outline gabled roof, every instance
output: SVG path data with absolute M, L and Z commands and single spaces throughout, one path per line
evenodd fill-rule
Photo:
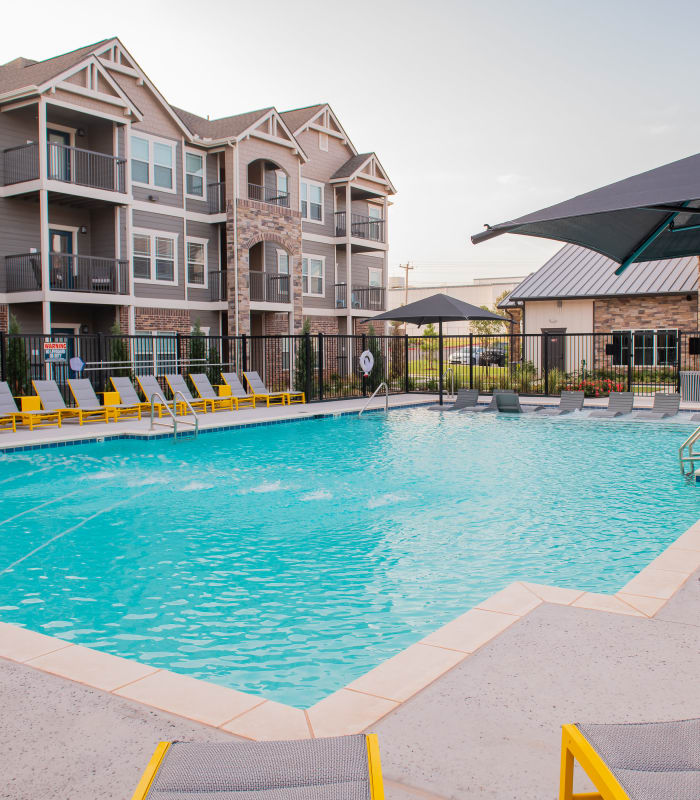
M 587 298 L 632 295 L 680 294 L 698 291 L 698 256 L 693 256 L 657 261 L 637 262 L 619 276 L 615 275 L 616 263 L 612 259 L 578 245 L 567 244 L 545 263 L 542 267 L 519 284 L 508 297 L 508 301 Z
M 283 119 L 290 130 L 295 134 L 308 122 L 314 118 L 328 104 L 321 103 L 297 109 L 281 112 L 280 115 Z
M 59 75 L 71 67 L 78 64 L 100 46 L 110 40 L 106 39 L 95 43 L 43 61 L 37 61 L 21 57 L 0 66 L 0 94 L 30 86 L 38 86 Z
M 362 153 L 352 157 L 347 161 L 331 176 L 331 180 L 351 177 L 360 170 L 363 165 L 372 157 L 373 153 Z
M 273 110 L 273 106 L 241 114 L 210 120 L 173 106 L 171 107 L 189 129 L 203 138 L 216 139 L 222 139 L 228 137 L 235 137 L 241 134 L 257 121 Z

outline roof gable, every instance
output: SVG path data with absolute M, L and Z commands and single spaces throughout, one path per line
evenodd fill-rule
M 391 193 L 395 193 L 395 189 L 388 176 L 374 153 L 365 153 L 355 155 L 342 165 L 330 178 L 331 182 L 350 180 L 357 178 L 362 178 L 382 185 L 387 192 Z
M 280 116 L 284 119 L 295 137 L 309 128 L 339 139 L 349 148 L 352 154 L 356 155 L 357 151 L 329 104 L 323 103 L 298 109 L 282 112 Z

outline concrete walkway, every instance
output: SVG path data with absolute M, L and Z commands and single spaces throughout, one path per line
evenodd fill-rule
M 568 721 L 600 722 L 675 719 L 700 716 L 700 694 L 697 690 L 700 661 L 700 570 L 652 620 L 545 603 L 371 728 L 380 736 L 387 800 L 424 800 L 450 798 L 498 798 L 502 800 L 554 800 L 557 794 L 560 725 Z M 155 745 L 161 739 L 236 741 L 234 736 L 0 658 L 0 748 L 3 778 L 0 797 L 18 800 L 64 800 L 68 797 L 128 800 Z

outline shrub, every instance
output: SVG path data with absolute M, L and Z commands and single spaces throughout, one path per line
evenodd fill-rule
M 118 377 L 131 377 L 129 343 L 127 339 L 125 339 L 119 323 L 115 321 L 110 330 L 111 339 L 110 342 L 110 361 L 114 364 L 119 364 L 119 366 L 110 367 L 109 374 Z
M 294 390 L 307 392 L 307 381 L 312 384 L 313 375 L 315 368 L 315 353 L 313 347 L 307 347 L 307 343 L 310 335 L 310 322 L 307 317 L 304 321 L 301 332 L 301 336 L 297 338 L 295 358 L 294 381 Z M 306 397 L 307 401 L 311 400 L 311 397 Z
M 26 342 L 20 335 L 21 331 L 18 321 L 14 315 L 10 313 L 9 324 L 9 335 L 7 339 L 6 372 L 7 381 L 14 395 L 24 395 L 28 390 L 30 378 L 30 367 Z
M 570 391 L 574 390 L 583 391 L 586 397 L 606 397 L 612 392 L 620 392 L 625 390 L 623 383 L 614 381 L 609 378 L 604 378 L 600 379 L 587 379 L 567 384 L 561 389 Z

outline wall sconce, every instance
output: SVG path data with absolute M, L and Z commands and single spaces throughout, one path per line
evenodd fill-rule
M 83 334 L 87 334 L 89 330 L 88 326 L 89 325 L 85 324 L 81 326 L 81 333 Z
M 148 201 L 152 202 L 156 202 L 158 199 L 159 198 L 155 195 L 148 195 L 147 197 Z
M 79 227 L 79 233 L 82 234 L 87 234 L 87 227 L 83 225 Z
M 79 128 L 76 131 L 76 135 L 80 137 L 84 137 L 85 135 L 85 129 Z

